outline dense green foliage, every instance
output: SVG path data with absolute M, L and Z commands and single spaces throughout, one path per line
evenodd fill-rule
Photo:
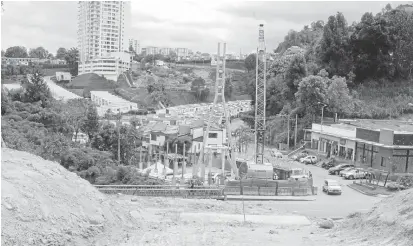
M 285 142 L 286 133 L 285 128 L 285 120 L 289 114 L 293 118 L 297 113 L 300 118 L 299 129 L 310 126 L 314 119 L 321 117 L 321 104 L 328 104 L 324 109 L 324 116 L 330 117 L 335 116 L 353 118 L 371 118 L 380 119 L 399 116 L 404 113 L 412 113 L 413 109 L 408 107 L 408 103 L 413 101 L 413 86 L 411 82 L 413 78 L 413 6 L 400 6 L 393 10 L 389 4 L 383 11 L 375 15 L 365 12 L 360 21 L 349 26 L 343 14 L 339 12 L 329 17 L 326 23 L 319 21 L 312 23 L 311 27 L 306 26 L 300 32 L 290 31 L 283 41 L 275 51 L 276 55 L 273 62 L 268 62 L 266 101 L 266 116 L 285 115 L 267 121 L 270 126 L 272 138 Z M 248 94 L 255 100 L 255 75 L 249 72 L 245 77 Z M 250 126 L 254 126 L 254 118 L 252 114 L 245 115 L 244 119 Z M 290 136 L 294 136 L 292 126 Z M 411 81 L 406 83 L 400 81 Z
M 2 137 L 7 147 L 36 154 L 46 159 L 56 161 L 69 170 L 75 172 L 92 183 L 106 184 L 123 182 L 128 183 L 148 183 L 148 176 L 139 174 L 134 167 L 138 164 L 139 158 L 137 148 L 141 147 L 141 135 L 134 127 L 124 126 L 120 127 L 121 159 L 122 168 L 116 161 L 118 149 L 118 133 L 115 126 L 109 124 L 103 125 L 99 122 L 96 107 L 85 99 L 74 99 L 67 102 L 57 101 L 52 98 L 49 89 L 43 79 L 41 71 L 36 71 L 30 78 L 23 81 L 23 90 L 13 92 L 8 94 L 2 89 L 1 104 L 1 129 Z M 85 132 L 89 137 L 90 141 L 86 146 L 75 141 L 79 132 Z

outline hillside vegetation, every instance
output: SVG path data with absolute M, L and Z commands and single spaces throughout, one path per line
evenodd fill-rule
M 359 22 L 348 24 L 343 14 L 339 12 L 329 17 L 327 21 L 317 21 L 299 31 L 289 31 L 284 40 L 277 48 L 274 62 L 268 65 L 266 99 L 266 116 L 273 116 L 278 114 L 291 115 L 300 117 L 299 130 L 310 126 L 314 119 L 320 117 L 322 106 L 326 105 L 323 116 L 332 117 L 337 114 L 338 118 L 368 118 L 379 119 L 394 118 L 407 113 L 413 113 L 413 107 L 409 107 L 408 103 L 413 101 L 413 14 L 411 5 L 401 5 L 394 9 L 389 4 L 378 14 L 364 13 Z M 244 61 L 249 74 L 242 79 L 247 88 L 248 93 L 255 101 L 255 56 L 253 53 Z M 267 121 L 272 130 L 272 140 L 277 142 L 286 141 L 286 120 L 281 118 Z M 243 119 L 253 127 L 254 118 L 252 113 Z M 292 138 L 294 128 L 290 134 Z

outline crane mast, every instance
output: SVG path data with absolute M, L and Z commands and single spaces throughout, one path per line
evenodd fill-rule
M 264 35 L 264 25 L 260 23 L 259 28 L 259 34 L 257 51 L 256 62 L 256 86 L 255 109 L 255 164 L 264 164 L 264 159 L 265 129 L 266 96 L 266 51 Z

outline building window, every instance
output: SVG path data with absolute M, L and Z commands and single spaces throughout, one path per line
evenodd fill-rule
M 156 141 L 156 135 L 155 134 L 151 134 L 151 139 L 152 141 Z
M 383 156 L 381 159 L 381 165 L 382 167 L 386 167 L 386 160 Z
M 218 134 L 216 133 L 209 133 L 209 136 L 207 137 L 212 138 L 217 138 L 218 136 Z

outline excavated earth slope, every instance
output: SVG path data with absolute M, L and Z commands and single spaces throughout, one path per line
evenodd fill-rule
M 413 246 L 413 189 L 409 190 L 403 191 L 382 200 L 371 210 L 367 213 L 360 214 L 360 213 L 351 214 L 348 219 L 344 220 L 342 224 L 338 225 L 333 231 L 331 236 L 337 240 L 336 245 L 346 245 L 369 246 L 373 245 L 380 246 Z
M 1 226 L 2 230 L 1 245 L 117 245 L 121 243 L 130 231 L 139 231 L 141 216 L 139 210 L 126 211 L 115 200 L 111 200 L 97 190 L 85 180 L 73 173 L 68 171 L 57 163 L 45 160 L 37 156 L 25 152 L 2 148 L 1 176 L 2 180 L 1 195 Z

